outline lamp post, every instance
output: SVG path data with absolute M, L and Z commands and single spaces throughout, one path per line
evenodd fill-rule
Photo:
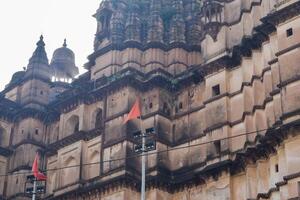
M 144 133 L 142 126 L 142 122 L 141 124 L 141 131 L 136 132 L 133 134 L 134 138 L 134 139 L 138 139 L 142 138 L 141 145 L 139 140 L 137 143 L 139 144 L 135 144 L 134 147 L 134 151 L 137 153 L 141 153 L 142 160 L 141 173 L 141 200 L 146 200 L 146 196 L 145 192 L 146 188 L 146 152 L 152 151 L 156 149 L 156 143 L 153 137 L 155 133 L 154 127 L 146 129 Z
M 38 181 L 37 178 L 34 177 L 34 175 L 31 175 L 27 176 L 27 179 L 25 183 L 25 193 L 27 194 L 31 194 L 32 196 L 32 200 L 36 200 L 37 196 L 37 194 L 40 194 L 45 193 L 45 184 L 42 184 L 46 182 L 44 181 Z

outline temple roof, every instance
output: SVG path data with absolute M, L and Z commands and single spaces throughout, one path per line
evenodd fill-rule
M 37 46 L 32 56 L 29 61 L 28 68 L 31 68 L 36 66 L 40 64 L 48 65 L 48 58 L 45 49 L 45 44 L 43 40 L 43 34 L 42 36 L 41 34 L 40 39 L 36 44 Z

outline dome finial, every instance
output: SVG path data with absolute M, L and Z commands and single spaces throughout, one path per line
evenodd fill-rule
M 64 41 L 63 47 L 67 47 L 67 40 L 65 38 Z

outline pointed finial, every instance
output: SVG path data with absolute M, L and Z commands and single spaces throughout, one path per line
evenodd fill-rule
M 65 38 L 64 41 L 63 47 L 67 47 L 67 42 Z
M 42 34 L 40 37 L 40 40 L 35 44 L 38 46 L 45 46 L 45 44 L 43 40 L 44 38 Z

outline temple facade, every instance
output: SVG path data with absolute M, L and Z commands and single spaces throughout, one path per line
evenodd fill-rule
M 30 199 L 30 194 L 25 193 L 26 177 L 31 174 L 31 168 L 36 152 L 40 154 L 39 169 L 47 174 L 46 190 L 38 199 L 53 200 L 140 200 L 141 158 L 134 149 L 139 142 L 133 135 L 142 127 L 143 132 L 153 129 L 152 139 L 156 141 L 156 149 L 146 154 L 146 200 L 263 200 L 300 200 L 300 0 L 103 0 L 94 16 L 97 22 L 93 53 L 88 56 L 88 61 L 83 67 L 88 71 L 79 76 L 74 54 L 65 41 L 62 47 L 55 51 L 50 62 L 45 49 L 45 43 L 42 35 L 25 71 L 16 72 L 0 95 L 0 200 L 17 200 Z M 141 123 L 138 119 L 123 123 L 136 99 L 140 99 L 141 113 Z

